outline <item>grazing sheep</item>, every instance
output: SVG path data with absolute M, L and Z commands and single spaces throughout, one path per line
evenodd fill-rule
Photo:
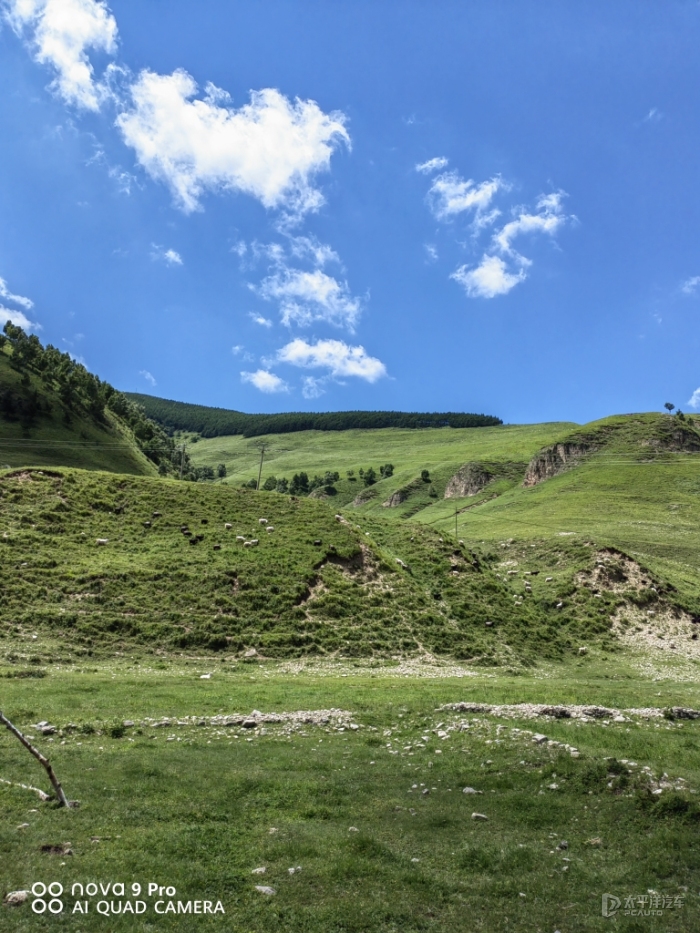
M 216 544 L 213 546 L 213 550 L 217 551 L 221 550 L 221 546 L 220 544 Z
M 269 525 L 266 527 L 266 531 L 269 532 L 274 532 L 275 529 L 274 526 Z
M 232 527 L 232 523 L 226 522 L 224 525 L 224 526 L 226 530 L 230 530 L 233 526 Z
M 245 537 L 241 535 L 237 535 L 236 538 L 236 540 L 241 542 L 245 542 Z
M 151 526 L 151 521 L 145 521 L 143 522 L 144 528 L 150 528 Z
M 96 539 L 96 544 L 100 546 L 103 546 L 108 544 L 109 539 L 103 538 L 100 538 Z
M 250 541 L 244 541 L 243 547 L 250 547 L 252 546 L 252 542 Z
M 152 517 L 155 518 L 161 517 L 162 513 L 159 511 L 155 511 L 152 513 Z
M 259 518 L 259 524 L 264 525 L 266 525 L 268 522 L 269 521 L 265 518 Z

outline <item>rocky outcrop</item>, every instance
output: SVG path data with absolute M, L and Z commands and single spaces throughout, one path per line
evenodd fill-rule
M 397 507 L 407 500 L 410 490 L 405 487 L 394 492 L 386 501 L 382 503 L 383 507 L 388 508 L 393 508 Z
M 475 496 L 496 478 L 495 474 L 479 463 L 467 463 L 455 474 L 450 479 L 445 489 L 444 498 L 450 498 L 457 497 L 461 498 Z
M 529 463 L 523 483 L 525 487 L 534 486 L 563 472 L 567 469 L 575 465 L 588 454 L 596 449 L 594 445 L 580 442 L 564 441 L 553 445 L 541 451 Z

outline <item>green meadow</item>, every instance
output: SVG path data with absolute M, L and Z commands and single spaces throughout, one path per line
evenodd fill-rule
M 226 465 L 226 479 L 196 483 L 38 462 L 0 472 L 0 709 L 49 757 L 75 808 L 64 810 L 32 789 L 49 790 L 44 771 L 8 731 L 0 735 L 0 883 L 3 895 L 53 881 L 64 887 L 62 914 L 34 914 L 30 903 L 0 907 L 0 930 L 150 931 L 206 929 L 308 933 L 424 933 L 428 931 L 689 931 L 697 929 L 700 892 L 700 737 L 697 621 L 700 615 L 696 426 L 667 416 L 642 415 L 594 423 L 452 429 L 303 432 L 247 440 L 237 436 L 187 442 L 194 466 Z M 339 472 L 332 489 L 295 497 L 240 486 L 257 476 L 261 443 L 266 446 L 262 477 Z M 556 447 L 574 454 L 534 486 L 523 483 Z M 444 497 L 452 478 L 470 472 L 487 477 L 475 494 Z M 125 884 L 125 895 L 80 896 L 87 884 Z M 358 472 L 389 463 L 394 474 L 366 487 Z M 621 900 L 612 917 L 602 915 L 605 894 Z M 181 913 L 207 901 L 218 913 Z

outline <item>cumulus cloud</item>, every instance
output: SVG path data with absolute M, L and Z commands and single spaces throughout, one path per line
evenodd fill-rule
M 324 197 L 313 183 L 316 173 L 329 170 L 332 152 L 342 142 L 349 144 L 344 115 L 337 112 L 325 114 L 314 101 L 290 100 L 274 88 L 251 92 L 251 102 L 237 109 L 229 106 L 229 100 L 212 85 L 208 85 L 206 98 L 196 98 L 197 84 L 186 71 L 179 69 L 169 75 L 160 75 L 148 70 L 142 71 L 131 88 L 131 108 L 117 117 L 117 124 L 127 145 L 134 149 L 138 162 L 152 178 L 164 182 L 170 189 L 177 205 L 186 213 L 198 209 L 204 192 L 243 192 L 256 198 L 268 209 L 282 209 L 295 217 L 319 209 Z
M 26 36 L 36 61 L 53 69 L 57 75 L 50 86 L 66 103 L 92 111 L 97 111 L 108 92 L 104 83 L 95 81 L 94 70 L 87 54 L 89 50 L 115 54 L 117 42 L 117 25 L 104 0 L 4 0 L 5 18 L 18 35 Z
M 464 287 L 468 297 L 475 298 L 479 297 L 490 298 L 507 293 L 527 276 L 522 268 L 516 273 L 508 272 L 505 262 L 498 256 L 484 255 L 480 263 L 477 267 L 470 269 L 465 265 L 458 268 L 450 277 Z
M 497 193 L 502 190 L 508 190 L 508 186 L 499 175 L 478 184 L 471 179 L 463 180 L 456 171 L 441 173 L 433 181 L 428 193 L 428 202 L 436 220 L 447 221 L 464 212 L 473 212 L 476 224 L 480 227 L 493 222 L 500 212 L 496 210 L 488 211 L 489 206 Z
M 30 321 L 23 312 L 9 308 L 0 304 L 0 331 L 3 325 L 8 321 L 26 331 L 34 329 L 40 329 L 39 325 L 35 322 Z
M 253 322 L 261 326 L 268 328 L 272 328 L 272 321 L 254 312 L 250 312 L 249 316 Z
M 152 244 L 151 258 L 156 261 L 160 261 L 164 262 L 168 265 L 173 266 L 177 265 L 179 266 L 183 265 L 183 260 L 180 254 L 175 250 L 171 248 L 167 249 L 157 244 Z
M 332 377 L 345 377 L 354 376 L 373 383 L 387 374 L 385 365 L 378 359 L 368 355 L 362 346 L 350 346 L 342 341 L 330 339 L 320 340 L 313 345 L 298 337 L 277 352 L 277 361 L 305 368 L 327 368 Z
M 524 234 L 537 232 L 552 235 L 568 220 L 562 209 L 563 192 L 558 192 L 541 196 L 537 202 L 537 212 L 532 214 L 522 209 L 515 219 L 505 224 L 493 237 L 493 243 L 503 254 L 512 255 L 517 255 L 513 249 L 512 243 L 515 238 Z
M 267 277 L 254 289 L 263 299 L 279 302 L 282 322 L 286 325 L 297 324 L 305 327 L 315 321 L 322 321 L 337 326 L 346 326 L 351 332 L 361 312 L 361 301 L 350 293 L 347 283 L 336 279 L 319 269 L 305 271 L 282 266 Z
M 693 295 L 697 293 L 698 288 L 700 285 L 700 276 L 693 276 L 684 281 L 681 286 L 682 293 L 688 295 Z
M 445 168 L 448 163 L 448 159 L 444 157 L 435 157 L 423 163 L 416 164 L 415 169 L 418 172 L 424 174 L 429 174 L 435 171 L 439 171 Z
M 0 277 L 0 298 L 4 299 L 14 304 L 16 304 L 28 310 L 32 309 L 34 305 L 32 300 L 24 296 L 13 294 L 8 288 L 6 280 Z
M 563 191 L 539 197 L 536 214 L 519 208 L 515 217 L 492 236 L 492 251 L 484 254 L 478 266 L 470 268 L 465 264 L 459 267 L 450 277 L 464 287 L 468 298 L 491 298 L 508 293 L 518 284 L 527 278 L 527 270 L 533 263 L 513 248 L 513 241 L 524 234 L 543 233 L 553 236 L 570 218 L 565 215 L 562 207 Z
M 697 409 L 700 405 L 700 387 L 693 392 L 691 397 L 687 403 L 691 408 Z
M 288 385 L 279 377 L 275 374 L 266 370 L 259 369 L 255 372 L 241 372 L 241 378 L 243 382 L 249 383 L 262 392 L 269 394 L 288 391 Z
M 156 379 L 154 377 L 149 371 L 145 370 L 140 370 L 139 375 L 141 376 L 154 387 L 157 385 Z

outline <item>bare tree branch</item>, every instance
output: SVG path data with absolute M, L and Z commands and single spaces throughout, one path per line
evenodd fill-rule
M 44 768 L 53 787 L 60 805 L 71 808 L 74 804 L 67 799 L 61 785 L 56 776 L 48 759 L 43 756 L 13 724 L 0 712 L 0 723 L 4 724 L 7 728 L 41 764 Z

